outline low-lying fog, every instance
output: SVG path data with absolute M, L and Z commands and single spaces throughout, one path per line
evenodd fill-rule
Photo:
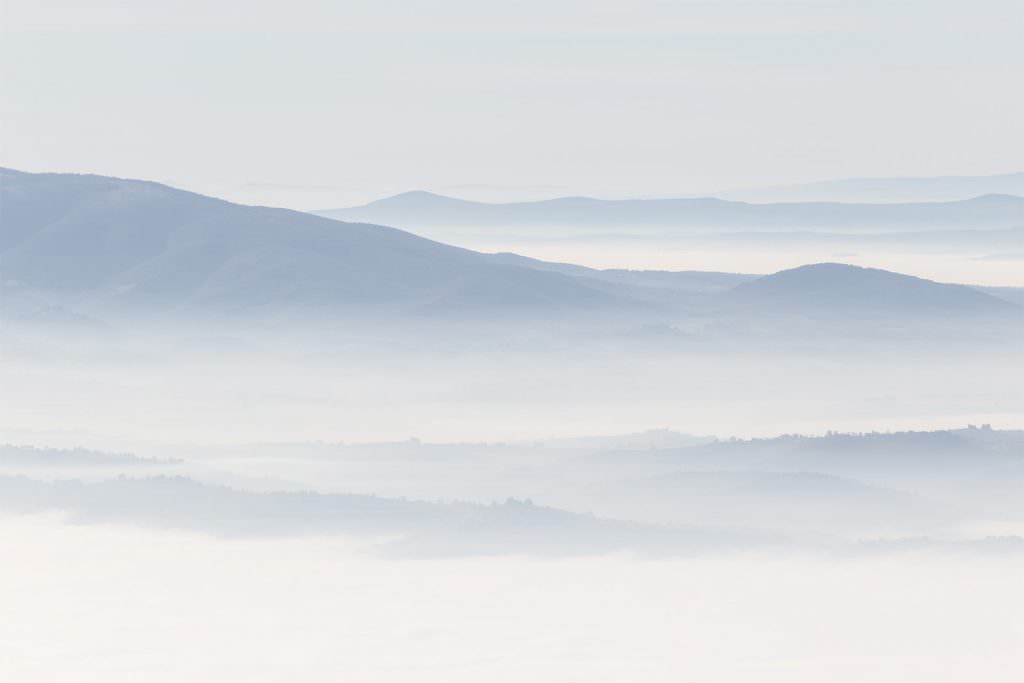
M 999 344 L 987 339 L 937 344 L 925 334 L 895 341 L 880 339 L 878 328 L 853 329 L 851 336 L 816 338 L 810 327 L 780 341 L 741 329 L 709 339 L 669 325 L 650 325 L 529 338 L 455 330 L 441 340 L 415 330 L 404 335 L 354 336 L 343 333 L 290 337 L 172 331 L 163 336 L 103 336 L 92 341 L 61 335 L 6 335 L 0 366 L 4 429 L 86 433 L 51 445 L 137 449 L 149 442 L 378 441 L 418 438 L 436 441 L 492 441 L 632 432 L 661 427 L 690 433 L 748 437 L 795 433 L 946 428 L 988 422 L 1007 428 L 1023 427 L 1024 401 L 1019 384 L 1024 361 L 1013 328 Z M 970 334 L 968 321 L 955 334 Z
M 902 681 L 1014 683 L 1020 680 L 1020 653 L 1024 645 L 1024 561 L 919 552 L 842 561 L 747 554 L 694 560 L 642 561 L 623 555 L 555 560 L 518 557 L 388 562 L 361 554 L 356 541 L 340 538 L 222 540 L 181 532 L 140 530 L 122 526 L 68 526 L 52 515 L 0 517 L 5 559 L 0 566 L 1 641 L 0 679 L 27 683 L 50 681 L 406 681 L 745 681 L 807 682 Z
M 864 232 L 807 234 L 638 232 L 635 240 L 573 232 L 573 239 L 523 230 L 519 244 L 498 245 L 505 223 L 476 236 L 498 246 L 576 264 L 617 266 L 601 271 L 507 254 L 467 251 L 396 230 L 268 208 L 239 206 L 138 180 L 4 171 L 4 281 L 0 282 L 0 681 L 844 681 L 1014 682 L 1024 679 L 1024 289 L 1010 265 L 1019 257 L 1018 197 L 985 197 L 960 207 L 719 206 L 728 214 L 768 211 L 770 230 L 815 227 L 819 211 L 836 231 L 860 224 Z M 947 232 L 882 233 L 855 216 L 897 211 L 900 225 Z M 622 270 L 640 265 L 721 273 Z
M 1024 523 L 1021 431 L 1020 358 L 1012 338 L 996 343 L 898 339 L 797 340 L 729 334 L 725 346 L 672 329 L 654 328 L 576 337 L 419 339 L 337 334 L 305 339 L 197 334 L 110 337 L 7 335 L 4 346 L 0 470 L 0 607 L 0 679 L 16 681 L 484 681 L 894 681 L 1017 683 L 1024 637 Z M 785 433 L 825 434 L 828 430 L 918 432 L 733 441 Z M 52 449 L 90 447 L 118 453 Z

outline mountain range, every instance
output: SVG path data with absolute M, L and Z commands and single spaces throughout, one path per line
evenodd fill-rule
M 247 316 L 312 313 L 385 315 L 469 316 L 474 319 L 508 315 L 623 314 L 679 315 L 695 304 L 712 310 L 756 307 L 761 312 L 921 313 L 933 316 L 1020 312 L 1018 307 L 976 289 L 841 264 L 819 264 L 762 277 L 732 273 L 601 270 L 535 260 L 513 254 L 485 254 L 432 241 L 395 228 L 365 223 L 349 223 L 284 209 L 239 205 L 145 181 L 76 174 L 33 174 L 3 169 L 0 173 L 0 261 L 4 314 L 30 317 L 49 307 L 100 318 L 108 314 Z M 411 211 L 423 206 L 439 205 L 524 216 L 548 203 L 490 206 L 420 195 L 406 195 L 399 203 Z M 993 221 L 1019 198 L 987 197 L 961 203 L 947 220 L 974 215 Z M 662 204 L 639 201 L 607 204 L 619 217 L 635 208 L 649 208 L 654 221 L 670 206 L 730 207 L 719 200 L 678 200 Z M 918 221 L 924 213 L 939 216 L 946 205 L 906 205 L 890 208 Z M 569 217 L 602 205 L 590 199 L 557 201 Z M 830 209 L 829 205 L 813 205 L 814 211 Z

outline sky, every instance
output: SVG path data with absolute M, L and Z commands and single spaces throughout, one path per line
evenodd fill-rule
M 222 0 L 0 0 L 0 165 L 31 171 L 73 171 L 152 179 L 215 194 L 288 194 L 299 208 L 329 208 L 413 189 L 451 191 L 474 186 L 526 198 L 538 195 L 660 196 L 856 176 L 976 175 L 1024 169 L 1024 78 L 1024 4 L 1011 0 L 855 0 L 576 1 L 386 0 Z

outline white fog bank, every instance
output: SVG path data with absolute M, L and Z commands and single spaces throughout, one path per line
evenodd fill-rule
M 14 681 L 365 681 L 775 681 L 796 683 L 863 681 L 1016 682 L 1024 675 L 1020 654 L 1024 644 L 1024 560 L 917 554 L 844 561 L 766 558 L 752 555 L 681 561 L 643 561 L 624 557 L 554 560 L 515 558 L 392 561 L 369 558 L 352 542 L 336 539 L 224 541 L 184 533 L 65 525 L 56 516 L 4 516 L 0 521 L 6 559 L 0 567 L 1 642 L 0 679 Z

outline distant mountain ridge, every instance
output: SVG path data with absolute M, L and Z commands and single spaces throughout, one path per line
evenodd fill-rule
M 1024 171 L 994 175 L 980 176 L 895 177 L 883 178 L 853 178 L 767 187 L 743 188 L 713 193 L 724 199 L 754 202 L 818 202 L 822 201 L 845 202 L 890 203 L 957 201 L 990 194 L 1002 194 L 1024 196 Z
M 835 229 L 877 231 L 896 229 L 954 229 L 1006 228 L 1024 225 L 1024 197 L 993 194 L 952 202 L 885 204 L 849 204 L 834 202 L 756 204 L 713 198 L 643 199 L 604 200 L 582 197 L 569 197 L 533 202 L 490 204 L 462 200 L 418 191 L 400 194 L 358 207 L 321 211 L 316 214 L 336 219 L 375 222 L 413 230 L 419 227 L 473 227 L 479 229 L 500 227 L 571 228 L 746 229 Z

